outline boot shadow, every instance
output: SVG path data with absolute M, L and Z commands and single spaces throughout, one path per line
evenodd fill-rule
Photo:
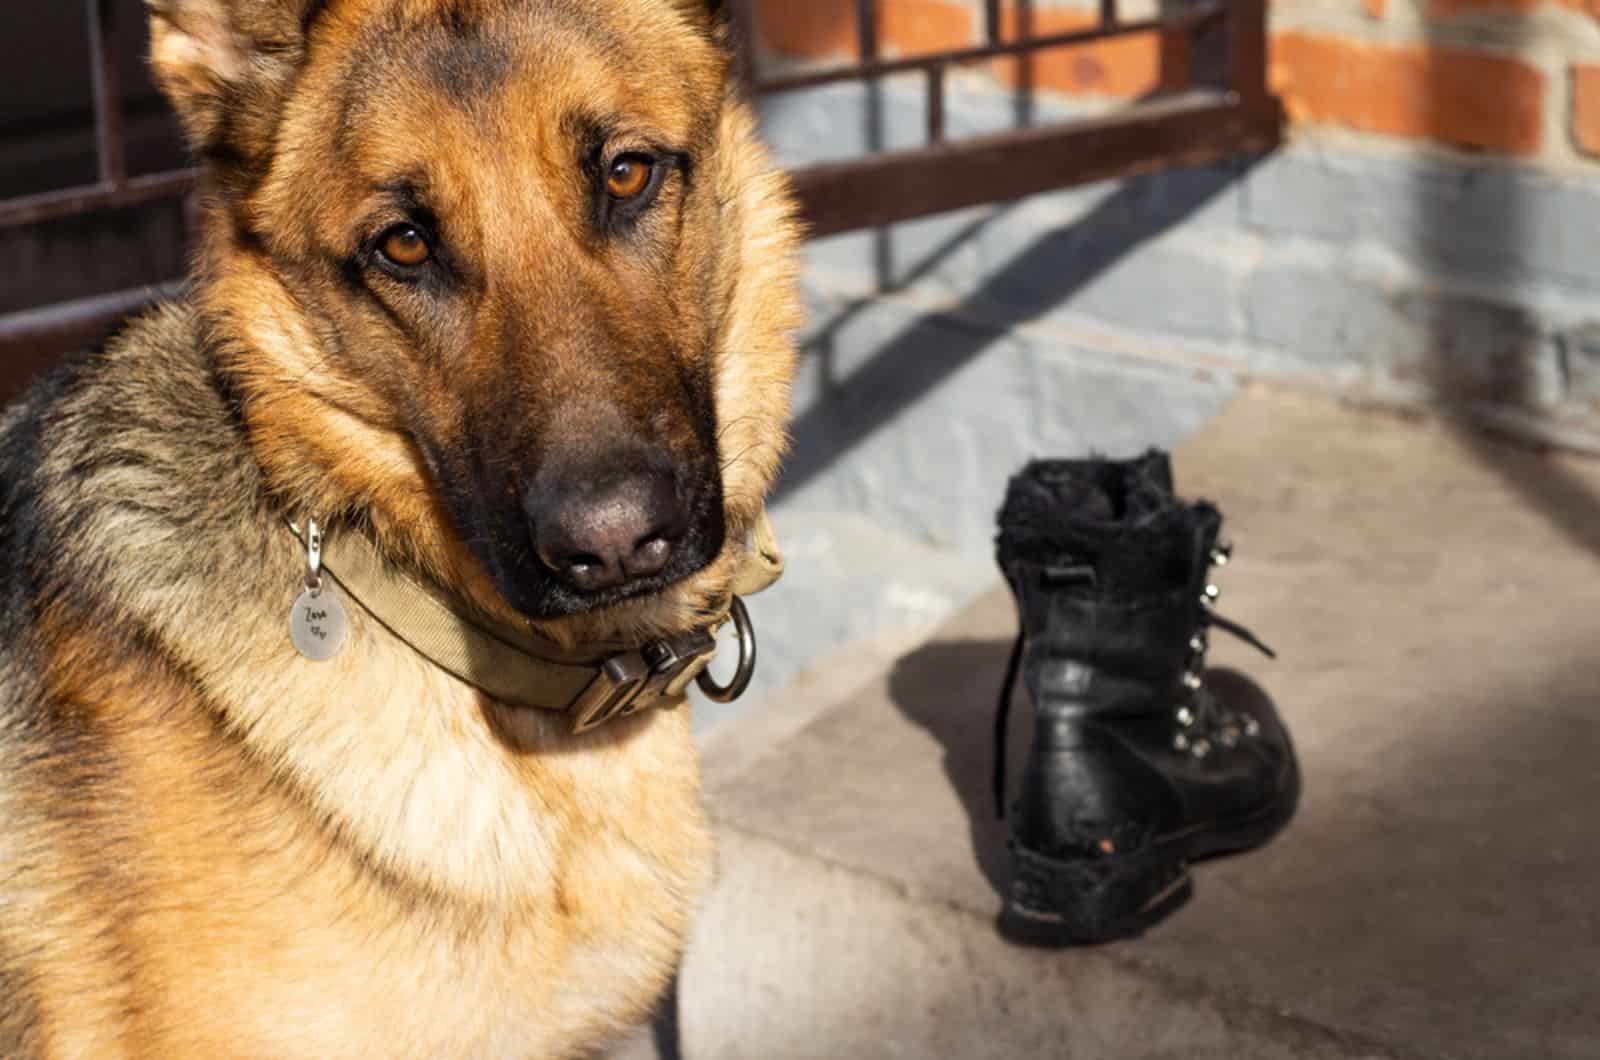
M 953 640 L 930 642 L 898 660 L 890 674 L 889 693 L 898 710 L 937 739 L 943 750 L 943 767 L 968 816 L 971 845 L 979 868 L 998 895 L 1008 885 L 1010 870 L 1006 846 L 1007 824 L 997 813 L 992 791 L 993 728 L 997 699 L 1011 649 L 1010 640 Z M 1032 722 L 1019 680 L 1012 709 L 1009 762 L 1019 766 L 1027 751 Z

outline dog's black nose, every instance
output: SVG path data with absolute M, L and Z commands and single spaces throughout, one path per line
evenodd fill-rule
M 649 470 L 567 478 L 557 490 L 531 489 L 524 501 L 539 559 L 562 579 L 582 591 L 596 591 L 615 587 L 662 572 L 687 529 L 688 515 L 678 496 L 675 477 L 670 471 Z

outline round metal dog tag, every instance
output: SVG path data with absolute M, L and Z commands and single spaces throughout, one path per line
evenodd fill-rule
M 336 593 L 325 589 L 317 592 L 307 588 L 296 601 L 291 612 L 289 626 L 291 641 L 300 654 L 312 661 L 326 661 L 337 655 L 343 647 L 347 632 L 346 613 Z

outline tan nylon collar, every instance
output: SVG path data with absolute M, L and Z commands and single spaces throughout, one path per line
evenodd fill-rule
M 592 645 L 577 653 L 564 653 L 545 640 L 468 611 L 465 605 L 436 585 L 407 575 L 386 562 L 360 532 L 329 535 L 323 546 L 323 571 L 364 611 L 433 664 L 499 700 L 523 707 L 572 713 L 574 730 L 581 732 L 613 719 L 679 700 L 716 654 L 714 632 L 729 619 L 727 610 L 709 625 L 656 644 L 634 647 L 618 643 Z M 783 573 L 783 560 L 764 510 L 747 540 L 734 577 L 729 608 L 743 608 L 736 599 L 769 588 Z M 304 534 L 293 524 L 290 528 L 304 547 Z

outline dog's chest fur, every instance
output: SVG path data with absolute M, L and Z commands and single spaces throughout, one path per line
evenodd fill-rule
M 257 804 L 244 812 L 233 792 L 173 776 L 165 763 L 138 779 L 157 805 L 186 819 L 209 801 L 208 819 L 226 823 L 180 850 L 169 845 L 185 820 L 148 821 L 150 844 L 167 837 L 149 886 L 170 898 L 149 912 L 140 944 L 168 961 L 152 976 L 185 1005 L 157 1017 L 179 1054 L 241 1055 L 241 1043 L 255 1040 L 264 1055 L 349 1055 L 406 1046 L 407 1055 L 556 1055 L 574 1042 L 597 1041 L 646 1016 L 634 999 L 656 995 L 681 943 L 690 904 L 704 883 L 709 860 L 705 830 L 689 786 L 667 771 L 687 740 L 680 717 L 658 716 L 617 746 L 542 765 L 537 788 L 441 733 L 411 732 L 425 751 L 384 759 L 381 741 L 345 757 L 349 792 L 366 783 L 365 797 L 329 831 L 343 793 L 320 791 L 330 809 L 314 814 L 274 783 L 257 789 Z M 392 864 L 358 846 L 379 836 L 388 839 Z M 173 909 L 172 938 L 193 940 L 163 947 L 163 909 Z M 441 878 L 434 893 L 418 879 L 429 872 Z M 178 760 L 195 763 L 205 750 L 196 745 Z M 305 1023 L 284 1027 L 285 1013 L 296 1013 Z
M 574 739 L 563 717 L 501 711 L 422 660 L 352 606 L 351 643 L 334 663 L 314 664 L 294 654 L 285 628 L 301 565 L 292 536 L 268 513 L 238 428 L 209 378 L 188 311 L 172 310 L 132 329 L 110 351 L 9 419 L 5 440 L 23 459 L 6 471 L 7 545 L 19 559 L 4 589 L 8 624 L 0 664 L 0 864 L 21 867 L 8 881 L 0 927 L 0 974 L 17 954 L 28 954 L 28 1030 L 43 1052 L 92 1055 L 556 1055 L 595 1044 L 639 1019 L 668 976 L 712 860 L 685 709 L 656 712 Z

